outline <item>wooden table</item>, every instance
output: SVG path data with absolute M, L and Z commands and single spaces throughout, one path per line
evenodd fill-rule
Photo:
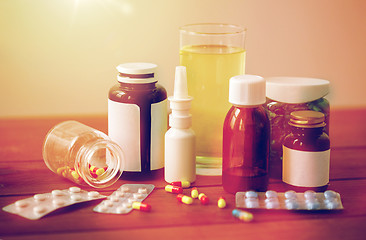
M 0 211 L 0 239 L 196 239 L 362 239 L 366 238 L 366 109 L 353 109 L 331 111 L 331 157 L 330 188 L 341 194 L 344 210 L 338 211 L 302 212 L 279 210 L 253 210 L 254 222 L 244 223 L 233 217 L 231 212 L 235 205 L 234 196 L 225 192 L 221 185 L 221 177 L 213 176 L 198 176 L 195 185 L 210 198 L 211 202 L 209 206 L 203 206 L 196 200 L 193 205 L 185 205 L 177 202 L 175 195 L 164 191 L 163 171 L 154 179 L 137 182 L 121 180 L 111 187 L 99 191 L 107 196 L 124 183 L 150 183 L 156 185 L 155 189 L 145 202 L 151 204 L 153 210 L 149 213 L 134 210 L 129 215 L 111 215 L 94 213 L 92 209 L 99 201 L 84 203 L 64 208 L 35 221 Z M 75 117 L 30 119 L 0 119 L 0 208 L 21 199 L 26 198 L 38 193 L 50 192 L 55 189 L 66 189 L 74 184 L 51 172 L 44 163 L 41 155 L 43 139 L 50 128 L 61 121 L 74 119 L 107 133 L 107 116 Z M 278 191 L 284 191 L 284 185 L 278 180 L 271 180 L 269 188 Z M 217 207 L 216 203 L 218 196 L 223 196 L 227 199 L 228 207 L 222 210 Z

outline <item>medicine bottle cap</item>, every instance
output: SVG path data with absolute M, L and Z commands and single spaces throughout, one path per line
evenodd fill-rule
M 157 65 L 152 63 L 134 62 L 136 63 L 127 63 L 121 64 L 117 66 L 117 69 L 119 73 L 118 77 L 117 77 L 119 82 L 128 83 L 133 83 L 137 84 L 144 83 L 148 83 L 157 82 L 156 73 Z
M 231 77 L 229 87 L 229 102 L 235 105 L 247 106 L 260 105 L 266 102 L 265 90 L 265 86 L 266 87 L 264 79 L 262 77 L 254 75 L 240 75 Z
M 321 79 L 313 78 L 291 77 L 271 77 L 265 79 L 266 83 L 266 96 L 271 99 L 279 102 L 296 104 L 297 103 L 304 103 L 313 101 L 319 99 L 323 97 L 329 93 L 329 81 Z
M 289 125 L 297 127 L 306 128 L 316 128 L 323 127 L 326 125 L 324 121 L 325 121 L 325 116 L 323 113 L 314 111 L 295 111 L 290 114 L 290 118 Z

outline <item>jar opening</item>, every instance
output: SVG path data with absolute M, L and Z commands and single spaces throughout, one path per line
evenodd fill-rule
M 77 160 L 75 163 L 75 168 L 80 176 L 82 177 L 87 184 L 93 187 L 99 188 L 103 188 L 111 185 L 117 181 L 122 174 L 123 164 L 123 153 L 119 146 L 111 141 L 103 140 L 99 140 L 99 141 L 85 145 L 80 150 L 77 156 Z

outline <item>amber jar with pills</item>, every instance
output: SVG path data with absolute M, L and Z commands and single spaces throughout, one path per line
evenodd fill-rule
M 290 114 L 290 118 L 289 125 L 292 132 L 284 138 L 283 147 L 283 169 L 282 180 L 293 189 L 299 191 L 308 190 L 323 191 L 327 188 L 329 181 L 330 149 L 330 141 L 328 136 L 322 129 L 326 126 L 325 121 L 325 117 L 323 113 L 314 111 L 295 111 Z

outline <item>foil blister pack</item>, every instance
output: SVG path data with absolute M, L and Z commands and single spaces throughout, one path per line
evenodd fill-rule
M 16 214 L 28 219 L 32 220 L 36 220 L 60 208 L 83 202 L 100 199 L 108 197 L 103 195 L 96 191 L 87 191 L 83 190 L 78 187 L 71 187 L 63 190 L 54 190 L 49 193 L 36 194 L 32 197 L 20 200 L 13 203 L 4 207 L 3 210 L 10 213 Z
M 325 191 L 324 193 L 322 192 L 307 191 L 303 193 L 299 193 L 294 191 L 281 192 L 279 193 L 275 191 L 270 190 L 266 192 L 245 191 L 247 192 L 237 192 L 235 198 L 237 208 L 258 209 L 274 209 L 297 210 L 336 210 L 343 209 L 340 194 L 334 191 L 330 190 Z
M 141 202 L 148 197 L 153 190 L 155 185 L 149 184 L 124 184 L 104 200 L 93 209 L 96 212 L 100 213 L 121 214 L 126 214 L 130 212 L 133 208 L 133 202 Z

